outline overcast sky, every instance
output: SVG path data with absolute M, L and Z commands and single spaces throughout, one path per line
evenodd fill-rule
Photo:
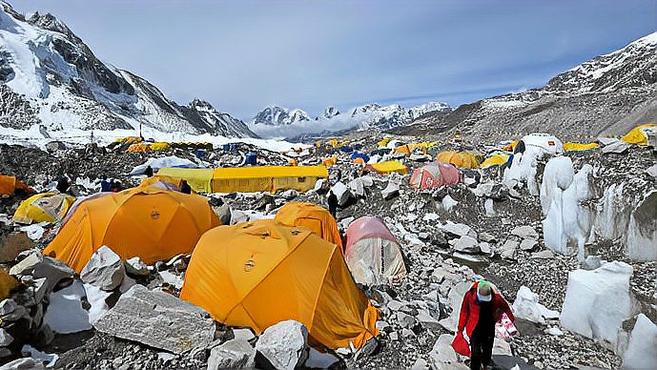
M 544 0 L 364 1 L 321 1 L 107 0 L 9 0 L 16 9 L 24 13 L 38 11 L 52 13 L 65 22 L 104 61 L 143 76 L 179 103 L 186 103 L 195 97 L 209 101 L 218 109 L 248 120 L 265 106 L 271 104 L 304 109 L 315 115 L 329 104 L 342 110 L 368 102 L 397 103 L 408 106 L 432 100 L 444 101 L 454 106 L 488 96 L 540 86 L 557 73 L 602 53 L 610 52 L 657 29 L 657 0 Z

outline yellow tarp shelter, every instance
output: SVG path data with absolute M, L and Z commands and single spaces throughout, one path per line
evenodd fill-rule
M 642 124 L 630 130 L 626 135 L 625 134 L 622 138 L 623 141 L 629 144 L 645 145 L 649 145 L 649 140 L 647 131 L 651 131 L 654 132 L 654 135 L 657 135 L 657 124 Z
M 155 186 L 134 188 L 81 202 L 43 253 L 63 261 L 77 272 L 81 271 L 96 250 L 105 245 L 109 247 L 124 260 L 137 256 L 149 265 L 161 260 L 166 260 L 176 255 L 191 253 L 198 240 L 205 231 L 220 225 L 220 221 L 209 205 L 206 198 L 197 195 L 165 190 Z
M 366 168 L 378 173 L 382 174 L 386 174 L 394 172 L 404 174 L 408 173 L 408 168 L 403 164 L 399 161 L 393 160 L 392 161 L 388 161 L 367 165 Z
M 327 209 L 313 203 L 299 202 L 288 202 L 277 212 L 274 220 L 278 223 L 283 225 L 292 227 L 294 226 L 307 228 L 323 239 L 338 246 L 342 251 L 342 241 L 336 221 Z
M 465 151 L 454 151 L 448 150 L 440 152 L 436 157 L 436 160 L 443 163 L 450 163 L 455 166 L 459 168 L 464 168 L 469 169 L 478 168 L 480 163 L 476 155 L 471 152 Z
M 214 171 L 214 169 L 177 168 L 163 168 L 158 171 L 157 176 L 164 176 L 170 178 L 185 180 L 189 184 L 193 191 L 200 193 L 213 193 L 211 185 Z
M 51 192 L 49 193 L 42 193 L 34 195 L 22 202 L 16 210 L 13 217 L 13 221 L 19 223 L 28 224 L 44 222 L 49 222 L 51 223 L 61 221 L 65 216 L 70 206 L 75 202 L 75 198 L 69 195 L 59 193 Z
M 140 137 L 136 136 L 130 136 L 126 137 L 122 137 L 115 140 L 115 142 L 125 144 L 132 144 L 141 142 L 144 140 Z
M 168 176 L 160 175 L 155 175 L 151 177 L 147 177 L 140 183 L 139 187 L 148 187 L 153 185 L 158 186 L 171 190 L 175 190 L 179 191 L 181 186 L 182 179 Z
M 563 145 L 565 151 L 585 151 L 599 148 L 600 144 L 592 142 L 590 143 L 567 142 L 566 142 Z
M 506 164 L 510 156 L 509 154 L 502 152 L 497 152 L 489 156 L 480 164 L 480 168 L 488 168 L 494 166 L 498 166 Z
M 295 320 L 304 324 L 308 330 L 311 344 L 334 349 L 346 347 L 351 343 L 358 349 L 369 339 L 379 334 L 375 324 L 379 314 L 355 284 L 341 253 L 336 245 L 325 241 L 307 229 L 279 225 L 272 220 L 260 220 L 255 222 L 219 227 L 204 234 L 199 241 L 192 255 L 180 297 L 208 311 L 215 320 L 230 326 L 249 327 L 259 335 L 270 326 L 284 320 Z
M 0 195 L 12 195 L 17 190 L 22 190 L 26 192 L 31 192 L 32 190 L 31 188 L 21 181 L 14 176 L 0 175 Z
M 211 184 L 212 192 L 228 193 L 235 192 L 257 192 L 264 191 L 273 193 L 279 190 L 293 189 L 302 192 L 304 192 L 314 188 L 316 181 L 321 178 L 328 178 L 328 172 L 326 166 L 254 166 L 252 167 L 218 168 L 214 170 L 213 176 Z
M 150 150 L 155 151 L 165 151 L 171 148 L 171 146 L 169 143 L 165 142 L 156 142 L 149 144 L 149 146 Z

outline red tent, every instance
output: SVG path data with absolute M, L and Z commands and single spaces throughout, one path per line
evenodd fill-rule
M 450 164 L 438 162 L 432 162 L 422 167 L 415 169 L 410 179 L 410 185 L 423 190 L 436 188 L 447 185 L 454 185 L 460 183 L 460 174 L 458 169 L 454 166 Z

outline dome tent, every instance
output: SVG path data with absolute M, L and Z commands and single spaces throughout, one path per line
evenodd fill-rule
M 206 231 L 221 224 L 204 197 L 171 191 L 154 186 L 134 188 L 87 200 L 80 203 L 54 239 L 43 252 L 62 261 L 79 273 L 96 250 L 105 244 L 124 260 L 137 256 L 149 264 L 172 257 L 178 254 L 191 252 L 201 235 Z
M 631 130 L 625 135 L 622 138 L 623 141 L 629 144 L 648 145 L 650 141 L 650 136 L 657 136 L 657 124 L 642 124 L 637 126 Z
M 281 321 L 291 319 L 303 323 L 308 329 L 311 342 L 333 349 L 346 347 L 351 344 L 360 349 L 368 339 L 379 334 L 375 324 L 379 314 L 354 282 L 337 246 L 325 241 L 307 229 L 280 225 L 272 220 L 261 220 L 216 228 L 202 236 L 193 252 L 180 297 L 205 309 L 216 320 L 226 325 L 252 328 L 258 335 L 268 327 Z
M 304 227 L 310 230 L 323 239 L 338 246 L 342 251 L 342 242 L 337 223 L 328 210 L 316 204 L 303 202 L 288 202 L 281 208 L 277 212 L 274 220 L 279 224 L 292 227 Z
M 471 169 L 479 167 L 480 162 L 475 154 L 471 152 L 465 151 L 460 151 L 446 150 L 448 151 L 443 151 L 437 154 L 436 159 L 439 162 L 445 163 L 449 163 L 459 168 Z
M 382 220 L 376 217 L 361 217 L 350 224 L 346 232 L 347 238 L 345 250 L 345 260 L 356 282 L 366 285 L 388 284 L 392 281 L 400 281 L 406 274 L 406 269 L 400 247 L 396 239 L 385 225 Z
M 433 162 L 414 170 L 409 181 L 410 185 L 421 190 L 437 188 L 446 185 L 453 185 L 460 182 L 460 173 L 453 165 L 444 163 Z
M 16 210 L 13 217 L 13 221 L 17 223 L 27 224 L 45 222 L 51 223 L 61 221 L 66 215 L 71 205 L 75 202 L 75 198 L 69 195 L 56 192 L 48 192 L 34 195 L 22 202 Z

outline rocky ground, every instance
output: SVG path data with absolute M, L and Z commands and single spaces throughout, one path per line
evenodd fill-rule
M 529 288 L 547 309 L 562 311 L 570 272 L 577 269 L 593 270 L 601 264 L 594 257 L 580 263 L 576 256 L 555 254 L 545 246 L 540 199 L 521 185 L 509 186 L 503 183 L 497 169 L 465 172 L 464 183 L 432 191 L 419 191 L 408 186 L 408 175 L 361 175 L 345 154 L 323 147 L 312 154 L 303 152 L 299 158 L 302 164 L 315 164 L 328 155 L 336 154 L 339 162 L 331 171 L 331 183 L 337 182 L 337 168 L 350 190 L 338 212 L 338 222 L 343 230 L 356 218 L 367 215 L 380 216 L 400 242 L 409 272 L 401 284 L 363 288 L 380 310 L 378 345 L 358 352 L 334 351 L 332 367 L 393 368 L 442 368 L 463 366 L 448 345 L 455 327 L 454 316 L 463 293 L 477 275 L 490 279 L 511 304 L 522 286 Z M 26 313 L 4 301 L 0 305 L 3 332 L 14 337 L 0 351 L 2 363 L 27 355 L 24 344 L 30 344 L 44 354 L 57 354 L 57 367 L 117 369 L 158 368 L 214 368 L 218 364 L 235 366 L 253 363 L 261 367 L 266 341 L 217 324 L 211 327 L 202 315 L 188 323 L 199 327 L 193 343 L 204 343 L 200 348 L 182 348 L 177 344 L 168 347 L 166 332 L 129 338 L 92 328 L 74 334 L 58 334 L 40 324 L 54 294 L 62 289 L 73 289 L 74 273 L 45 256 L 26 268 L 26 262 L 53 237 L 58 228 L 52 225 L 40 225 L 24 231 L 34 233 L 20 250 L 7 251 L 7 236 L 20 230 L 9 218 L 24 196 L 19 195 L 0 199 L 0 243 L 4 265 L 23 283 L 11 296 Z M 196 157 L 194 148 L 178 148 L 158 153 L 126 153 L 125 147 L 100 148 L 92 145 L 82 148 L 51 147 L 49 152 L 15 146 L 0 145 L 0 173 L 16 175 L 38 190 L 43 190 L 61 173 L 78 180 L 76 190 L 81 195 L 95 191 L 94 182 L 102 173 L 133 186 L 140 181 L 127 176 L 131 169 L 151 156 L 175 155 L 208 166 L 238 166 L 244 163 L 244 153 L 255 150 L 262 164 L 281 165 L 289 163 L 288 156 L 242 145 L 227 150 L 216 148 Z M 537 322 L 520 318 L 516 324 L 520 334 L 507 343 L 500 340 L 496 345 L 496 362 L 501 369 L 520 362 L 529 368 L 620 368 L 622 359 L 613 345 L 569 331 L 554 317 Z M 645 193 L 657 188 L 654 175 L 644 173 L 657 159 L 651 148 L 628 148 L 621 154 L 604 154 L 599 150 L 568 154 L 577 170 L 587 163 L 594 167 L 594 196 L 588 207 L 602 207 L 605 192 L 611 185 L 624 183 L 625 200 L 636 202 Z M 127 267 L 107 293 L 108 306 L 116 305 L 119 298 L 127 300 L 135 284 L 148 287 L 157 301 L 178 295 L 189 257 L 184 256 L 152 266 Z M 629 288 L 642 313 L 657 322 L 657 261 L 638 262 L 628 258 L 622 238 L 610 239 L 589 240 L 586 245 L 587 255 L 626 262 L 634 269 Z M 293 190 L 275 194 L 214 194 L 209 201 L 214 205 L 227 204 L 232 210 L 232 223 L 253 218 L 272 217 L 285 202 L 295 200 L 325 204 L 325 188 L 319 187 L 302 195 Z M 362 145 L 365 151 L 375 150 L 377 138 L 354 133 L 350 143 Z M 244 349 L 245 357 L 218 362 L 218 353 L 226 354 L 230 345 Z M 89 297 L 81 299 L 83 309 L 93 309 L 97 304 Z M 40 299 L 28 300 L 23 293 L 39 291 Z M 462 143 L 458 145 L 484 151 L 484 146 Z M 404 159 L 411 168 L 421 166 L 423 162 Z M 538 184 L 547 159 L 539 163 Z M 82 276 L 85 287 L 97 283 Z M 364 183 L 361 195 L 353 181 Z M 159 315 L 176 315 L 165 309 Z M 213 331 L 202 339 L 201 331 Z M 243 352 L 231 348 L 231 354 Z

